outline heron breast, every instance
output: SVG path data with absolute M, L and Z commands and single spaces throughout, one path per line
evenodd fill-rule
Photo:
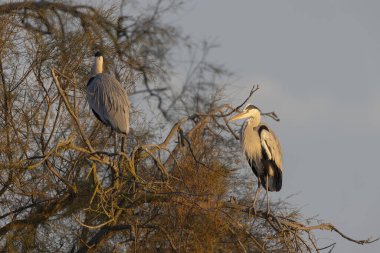
M 256 161 L 257 164 L 262 158 L 262 149 L 259 135 L 258 135 L 257 131 L 249 127 L 246 127 L 243 133 L 242 138 L 242 147 L 245 153 L 249 159 Z

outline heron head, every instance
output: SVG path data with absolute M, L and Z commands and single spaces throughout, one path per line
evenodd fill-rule
M 234 121 L 240 119 L 252 118 L 260 120 L 261 114 L 261 113 L 260 109 L 253 105 L 249 104 L 247 104 L 244 108 L 242 112 L 236 115 L 229 120 L 230 121 Z
M 95 61 L 91 71 L 91 76 L 95 76 L 95 75 L 103 72 L 103 57 L 102 53 L 98 51 L 98 52 L 95 53 Z
M 103 56 L 102 52 L 98 51 L 95 53 L 95 57 L 98 57 Z

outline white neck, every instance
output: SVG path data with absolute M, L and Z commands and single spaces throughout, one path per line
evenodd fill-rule
M 103 57 L 101 56 L 97 56 L 99 57 L 95 57 L 95 61 L 92 68 L 91 73 L 91 77 L 92 77 L 98 74 L 103 72 Z

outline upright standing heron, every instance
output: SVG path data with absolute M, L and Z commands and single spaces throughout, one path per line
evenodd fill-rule
M 261 111 L 255 106 L 248 104 L 242 112 L 230 119 L 230 121 L 241 119 L 247 119 L 241 128 L 240 137 L 241 146 L 252 169 L 258 180 L 258 185 L 255 196 L 254 203 L 254 207 L 258 195 L 261 183 L 267 191 L 267 207 L 269 213 L 269 195 L 268 191 L 280 191 L 282 186 L 282 155 L 280 143 L 273 131 L 267 126 L 261 123 Z
M 127 93 L 117 79 L 113 76 L 103 72 L 103 55 L 98 51 L 95 55 L 95 61 L 91 71 L 91 77 L 87 84 L 87 99 L 90 107 L 98 120 L 99 120 L 105 125 L 111 127 L 111 130 L 125 135 L 129 133 L 129 114 L 130 104 Z

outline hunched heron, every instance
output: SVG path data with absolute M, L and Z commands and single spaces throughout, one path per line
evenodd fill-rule
M 127 93 L 118 80 L 113 76 L 107 73 L 103 73 L 103 55 L 98 51 L 95 55 L 95 61 L 91 71 L 91 77 L 87 84 L 87 99 L 90 107 L 98 120 L 99 120 L 105 125 L 111 127 L 112 130 L 125 135 L 129 133 L 129 114 L 130 104 Z

